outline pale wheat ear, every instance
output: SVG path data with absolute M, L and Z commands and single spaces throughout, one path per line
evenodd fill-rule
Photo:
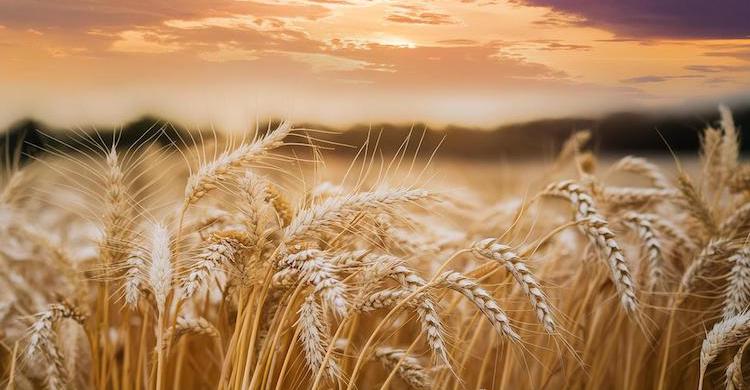
M 415 357 L 410 355 L 404 350 L 396 349 L 389 347 L 378 347 L 375 351 L 375 356 L 387 370 L 395 370 L 401 379 L 412 388 L 417 389 L 427 389 L 431 387 L 431 379 L 425 369 Z
M 700 377 L 699 388 L 702 388 L 704 376 L 707 368 L 717 357 L 719 353 L 728 348 L 741 345 L 750 335 L 750 314 L 743 312 L 723 320 L 715 324 L 711 330 L 706 336 L 701 347 L 700 358 Z
M 626 156 L 613 165 L 611 169 L 614 171 L 622 171 L 642 176 L 648 179 L 651 185 L 652 186 L 658 189 L 667 189 L 671 187 L 669 181 L 658 166 L 646 159 L 632 156 Z
M 74 320 L 82 326 L 87 317 L 75 307 L 68 303 L 51 304 L 48 309 L 35 315 L 35 320 L 29 329 L 28 342 L 26 349 L 26 357 L 32 359 L 38 355 L 42 355 L 46 360 L 49 365 L 45 379 L 49 386 L 56 388 L 65 388 L 70 378 L 66 367 L 65 358 L 59 350 L 57 335 L 55 331 L 55 326 L 61 321 L 67 319 Z
M 680 172 L 678 179 L 678 189 L 681 195 L 680 200 L 683 206 L 696 223 L 702 228 L 704 236 L 709 237 L 717 236 L 718 230 L 715 219 L 714 214 L 703 195 L 699 191 L 690 178 L 686 173 Z
M 187 209 L 191 205 L 195 203 L 212 190 L 223 180 L 236 176 L 243 168 L 266 155 L 272 150 L 282 145 L 284 140 L 292 131 L 292 125 L 288 122 L 282 122 L 276 130 L 250 143 L 242 143 L 236 149 L 224 152 L 214 160 L 201 165 L 197 171 L 191 174 L 186 185 L 183 209 Z
M 658 287 L 662 286 L 664 282 L 665 270 L 663 251 L 662 245 L 655 232 L 653 225 L 653 221 L 659 217 L 655 216 L 640 214 L 635 212 L 628 212 L 623 217 L 625 224 L 636 232 L 642 241 L 645 248 L 648 269 L 647 272 L 648 278 L 645 284 L 649 291 L 653 291 Z
M 750 307 L 750 248 L 745 246 L 734 253 L 728 260 L 732 264 L 732 268 L 728 277 L 728 285 L 726 288 L 726 294 L 724 302 L 723 318 L 726 319 L 739 314 Z
M 536 278 L 527 267 L 520 257 L 507 246 L 498 243 L 493 239 L 485 239 L 475 243 L 472 248 L 473 252 L 478 255 L 495 261 L 504 266 L 513 276 L 516 281 L 527 295 L 540 323 L 542 324 L 546 332 L 550 334 L 554 334 L 556 330 L 556 326 L 549 303 Z
M 583 130 L 572 133 L 566 140 L 561 147 L 556 160 L 552 168 L 553 173 L 558 171 L 566 164 L 573 160 L 573 159 L 592 138 L 592 134 L 590 130 Z
M 611 273 L 611 278 L 618 292 L 621 306 L 629 314 L 634 314 L 638 309 L 638 302 L 636 296 L 636 286 L 624 258 L 624 254 L 610 229 L 606 220 L 595 208 L 593 198 L 578 185 L 571 181 L 550 184 L 542 193 L 566 198 L 573 204 L 575 211 L 575 219 L 582 222 L 581 230 L 598 249 L 609 265 Z
M 448 271 L 437 278 L 436 285 L 443 285 L 462 294 L 478 308 L 485 316 L 496 330 L 501 334 L 514 342 L 520 342 L 521 338 L 511 326 L 507 315 L 499 306 L 486 290 L 482 288 L 473 280 L 455 271 Z

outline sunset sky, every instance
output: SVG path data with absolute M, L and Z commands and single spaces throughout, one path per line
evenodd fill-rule
M 148 112 L 189 124 L 241 129 L 270 115 L 334 125 L 387 121 L 403 122 L 426 121 L 435 125 L 454 124 L 490 127 L 498 124 L 544 117 L 594 114 L 622 108 L 675 106 L 703 99 L 719 100 L 750 93 L 750 0 L 635 0 L 631 1 L 541 0 L 462 0 L 419 2 L 341 0 L 238 1 L 228 0 L 149 1 L 51 0 L 0 0 L 0 126 L 29 115 L 55 125 L 118 124 Z

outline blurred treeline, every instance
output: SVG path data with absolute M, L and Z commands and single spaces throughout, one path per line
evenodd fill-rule
M 419 144 L 420 153 L 427 155 L 437 149 L 440 156 L 470 159 L 516 159 L 546 157 L 552 156 L 572 132 L 587 129 L 593 133 L 592 142 L 596 150 L 603 153 L 607 152 L 649 154 L 662 154 L 671 149 L 677 153 L 698 151 L 700 131 L 707 126 L 716 126 L 720 114 L 714 106 L 696 111 L 664 113 L 626 112 L 616 113 L 597 118 L 576 117 L 557 119 L 545 119 L 487 129 L 452 126 L 434 129 L 419 123 L 406 125 L 390 124 L 355 125 L 348 128 L 335 128 L 309 123 L 296 123 L 295 126 L 310 129 L 309 134 L 321 144 L 332 147 L 326 153 L 354 154 L 358 148 L 340 145 L 360 146 L 369 138 L 371 146 L 376 142 L 384 154 L 395 152 L 409 135 L 412 147 Z M 32 119 L 20 120 L 4 132 L 2 150 L 10 152 L 21 146 L 24 155 L 34 155 L 50 149 L 67 150 L 66 144 L 75 145 L 87 132 L 94 142 L 110 145 L 113 137 L 117 137 L 119 146 L 126 147 L 148 138 L 165 146 L 190 144 L 200 137 L 204 139 L 213 137 L 215 133 L 208 131 L 188 130 L 155 116 L 146 116 L 118 128 L 76 129 L 57 128 Z M 730 106 L 735 123 L 746 139 L 750 127 L 750 104 Z M 750 148 L 750 142 L 743 142 L 745 149 Z M 265 131 L 268 124 L 258 126 Z

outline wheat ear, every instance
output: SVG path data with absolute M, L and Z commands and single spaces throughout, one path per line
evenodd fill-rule
M 750 339 L 747 339 L 734 355 L 733 360 L 728 366 L 726 370 L 726 385 L 727 390 L 740 390 L 744 389 L 744 383 L 742 369 L 742 361 L 745 350 L 750 344 Z
M 718 357 L 721 352 L 732 347 L 738 346 L 750 336 L 750 313 L 744 312 L 716 323 L 706 336 L 702 344 L 700 355 L 700 375 L 702 379 L 709 364 Z
M 270 207 L 266 202 L 268 187 L 268 183 L 267 178 L 247 172 L 239 181 L 240 196 L 242 201 L 240 207 L 243 217 L 242 221 L 246 228 L 249 241 L 254 242 L 259 242 L 269 220 L 269 212 Z
M 721 187 L 721 182 L 723 179 L 723 170 L 721 154 L 722 132 L 718 129 L 711 127 L 707 127 L 703 132 L 701 140 L 702 175 L 704 188 L 712 191 Z
M 623 217 L 625 224 L 636 232 L 646 248 L 646 256 L 648 267 L 648 280 L 646 284 L 650 290 L 653 290 L 657 285 L 663 281 L 664 273 L 664 269 L 663 250 L 660 242 L 656 235 L 651 222 L 657 217 L 649 215 L 641 214 L 634 212 L 628 212 Z
M 145 263 L 143 259 L 142 251 L 138 250 L 133 250 L 128 256 L 126 260 L 126 268 L 124 284 L 125 303 L 132 308 L 136 308 L 137 307 L 144 281 L 144 273 Z
M 280 266 L 281 270 L 274 276 L 278 283 L 284 283 L 292 277 L 297 276 L 300 282 L 309 284 L 314 287 L 314 293 L 321 295 L 325 301 L 329 303 L 334 313 L 342 317 L 346 315 L 348 304 L 345 295 L 345 288 L 342 282 L 336 278 L 334 267 L 328 260 L 324 252 L 317 249 L 306 249 L 285 257 L 280 262 Z M 286 270 L 297 270 L 297 272 Z
M 734 123 L 731 112 L 727 106 L 719 105 L 720 117 L 720 124 L 723 131 L 720 150 L 720 156 L 723 174 L 722 179 L 726 181 L 730 178 L 737 168 L 738 164 L 740 148 L 739 141 L 739 135 Z
M 567 198 L 575 208 L 575 220 L 581 223 L 580 227 L 584 233 L 596 246 L 600 252 L 605 256 L 611 272 L 611 277 L 620 297 L 620 303 L 627 313 L 631 314 L 637 311 L 638 305 L 635 292 L 635 285 L 621 249 L 605 218 L 596 210 L 593 198 L 573 181 L 564 181 L 559 183 L 555 183 L 547 187 L 542 193 Z
M 63 319 L 71 319 L 82 325 L 83 325 L 86 318 L 77 308 L 68 303 L 50 304 L 48 309 L 35 315 L 35 322 L 31 325 L 28 345 L 26 349 L 26 356 L 33 359 L 38 354 L 44 357 L 50 365 L 47 371 L 46 381 L 49 386 L 54 386 L 61 389 L 66 388 L 68 380 L 68 374 L 65 363 L 65 359 L 60 350 L 57 343 L 57 336 L 55 332 L 55 326 Z
M 165 339 L 178 338 L 184 335 L 193 335 L 213 337 L 219 337 L 219 332 L 214 325 L 212 325 L 209 321 L 202 317 L 192 318 L 188 318 L 180 316 L 176 320 L 175 325 L 169 328 L 165 332 Z
M 272 150 L 282 145 L 284 140 L 292 130 L 291 123 L 284 121 L 277 128 L 254 142 L 241 144 L 238 148 L 223 153 L 216 159 L 200 166 L 198 170 L 189 177 L 185 189 L 183 210 L 198 201 L 222 182 L 235 176 L 241 169 L 258 160 Z
M 104 227 L 104 231 L 103 240 L 100 246 L 102 259 L 105 264 L 111 264 L 117 262 L 127 254 L 123 246 L 126 239 L 128 228 L 128 221 L 130 210 L 127 197 L 127 190 L 124 180 L 124 174 L 121 167 L 115 147 L 113 146 L 106 156 L 106 160 L 107 170 L 105 176 L 105 185 L 106 191 L 104 200 L 105 206 L 102 220 Z
M 750 191 L 750 164 L 745 163 L 738 166 L 731 175 L 728 184 L 727 182 L 730 192 L 735 193 L 735 194 Z
M 750 226 L 750 203 L 746 203 L 738 208 L 722 222 L 719 228 L 722 235 L 727 236 L 736 236 L 738 235 Z
M 613 167 L 614 170 L 624 171 L 643 176 L 649 179 L 652 186 L 659 189 L 665 189 L 669 188 L 669 182 L 657 165 L 652 163 L 644 158 L 630 156 L 626 156 L 618 161 Z
M 445 286 L 462 294 L 478 308 L 485 316 L 499 333 L 507 337 L 514 342 L 520 341 L 520 337 L 512 328 L 506 314 L 499 306 L 487 291 L 482 288 L 473 280 L 455 271 L 449 271 L 437 277 L 437 283 Z
M 489 238 L 477 242 L 473 245 L 472 249 L 475 254 L 496 261 L 505 267 L 511 274 L 529 298 L 531 305 L 537 316 L 538 321 L 542 324 L 546 332 L 551 334 L 555 332 L 555 321 L 546 297 L 541 288 L 536 278 L 517 254 L 508 246 L 497 243 L 495 239 Z
M 399 302 L 407 298 L 412 293 L 408 290 L 403 288 L 398 289 L 388 289 L 375 292 L 368 295 L 359 303 L 357 307 L 360 312 L 367 312 L 394 306 Z
M 399 377 L 412 388 L 417 389 L 428 389 L 431 385 L 431 381 L 425 369 L 415 357 L 407 354 L 405 350 L 390 348 L 392 347 L 378 347 L 375 351 L 375 356 L 387 370 L 392 370 L 398 365 L 397 372 Z
M 214 233 L 206 246 L 200 253 L 197 261 L 188 275 L 181 281 L 181 286 L 184 298 L 189 298 L 205 284 L 207 279 L 219 268 L 223 266 L 227 266 L 235 263 L 239 252 L 251 245 L 247 236 L 244 232 L 232 231 Z
M 267 193 L 266 201 L 272 205 L 281 222 L 281 226 L 287 226 L 291 221 L 294 215 L 294 210 L 290 202 L 283 196 L 275 185 L 269 183 L 267 187 L 266 195 Z
M 400 204 L 412 202 L 428 198 L 432 195 L 428 192 L 420 189 L 397 188 L 330 197 L 320 203 L 299 211 L 289 224 L 284 230 L 284 242 L 290 242 L 303 235 L 319 233 L 338 225 L 343 224 L 359 213 L 374 209 L 385 209 Z
M 298 339 L 302 346 L 308 367 L 312 373 L 316 373 L 322 364 L 327 350 L 328 342 L 326 339 L 327 335 L 327 328 L 323 319 L 323 314 L 321 309 L 315 299 L 313 294 L 308 295 L 300 308 L 297 324 L 300 329 L 298 335 Z M 328 359 L 327 364 L 326 371 L 331 378 L 335 378 L 339 376 L 339 368 L 333 359 Z
M 448 357 L 446 344 L 444 338 L 444 331 L 441 319 L 433 301 L 427 294 L 421 294 L 416 298 L 418 299 L 417 312 L 421 322 L 421 326 L 426 335 L 429 347 L 437 358 L 442 361 L 447 365 L 451 365 Z M 426 285 L 425 280 L 420 277 L 410 269 L 403 265 L 396 265 L 389 268 L 386 275 L 398 281 L 401 286 L 411 292 L 417 291 Z
M 725 319 L 738 314 L 747 310 L 750 303 L 750 248 L 744 247 L 731 256 L 728 261 L 733 264 L 728 279 L 729 283 L 726 290 L 725 301 L 723 311 L 723 317 Z
M 678 189 L 680 190 L 682 203 L 688 213 L 694 220 L 698 222 L 708 237 L 712 237 L 716 236 L 718 229 L 711 210 L 703 196 L 693 184 L 691 178 L 682 172 L 678 177 Z
M 680 296 L 677 297 L 678 301 L 684 299 L 696 289 L 698 282 L 702 280 L 706 277 L 706 273 L 712 270 L 716 260 L 728 253 L 729 247 L 729 241 L 723 239 L 710 241 L 691 263 L 685 271 L 681 279 Z
M 633 208 L 665 201 L 676 198 L 679 194 L 676 190 L 671 189 L 651 188 L 616 187 L 605 187 L 601 192 L 601 198 L 609 208 Z
M 157 308 L 159 313 L 164 313 L 167 296 L 171 290 L 173 273 L 170 234 L 166 226 L 156 223 L 151 225 L 149 240 L 149 262 L 148 281 L 153 293 Z

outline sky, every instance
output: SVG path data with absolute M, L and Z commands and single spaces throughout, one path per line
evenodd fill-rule
M 714 101 L 750 93 L 750 0 L 597 0 L 460 0 L 405 2 L 370 0 L 294 0 L 280 1 L 194 0 L 176 1 L 118 0 L 0 0 L 0 126 L 29 115 L 58 126 L 119 125 L 149 112 L 184 124 L 243 130 L 271 116 L 336 126 L 370 122 L 426 122 L 437 126 L 449 124 L 484 127 L 539 118 L 595 114 L 626 108 L 660 108 L 707 100 Z

